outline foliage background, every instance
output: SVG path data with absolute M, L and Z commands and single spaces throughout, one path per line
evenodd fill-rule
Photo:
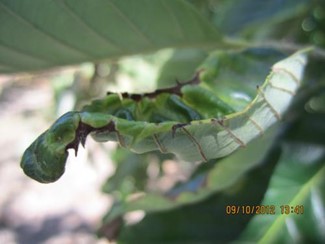
M 324 121 L 324 57 L 320 51 L 310 58 L 302 88 L 280 129 L 251 146 L 249 154 L 236 153 L 226 158 L 200 166 L 177 161 L 169 155 L 163 157 L 157 154 L 133 155 L 110 144 L 99 145 L 87 140 L 87 151 L 82 151 L 77 159 L 70 158 L 65 175 L 54 185 L 40 185 L 23 176 L 18 166 L 19 158 L 23 151 L 36 136 L 50 125 L 53 120 L 66 111 L 80 107 L 93 98 L 103 96 L 106 90 L 140 92 L 170 85 L 177 79 L 189 79 L 212 50 L 219 50 L 218 60 L 222 65 L 217 76 L 228 87 L 244 76 L 247 81 L 259 79 L 283 52 L 294 51 L 302 45 L 314 45 L 325 48 L 325 7 L 323 1 L 290 0 L 268 1 L 249 0 L 239 1 L 165 1 L 164 9 L 152 2 L 111 1 L 120 11 L 117 16 L 106 13 L 108 1 L 98 1 L 93 5 L 86 1 L 34 1 L 32 5 L 21 2 L 0 0 L 0 72 L 5 73 L 43 69 L 60 65 L 99 60 L 104 61 L 51 70 L 41 73 L 1 76 L 1 135 L 0 185 L 2 192 L 0 203 L 0 242 L 41 243 L 97 241 L 91 234 L 98 228 L 101 236 L 126 242 L 144 241 L 157 242 L 173 241 L 212 242 L 216 241 L 293 242 L 324 241 L 325 218 L 324 145 L 325 132 Z M 257 205 L 261 204 L 276 205 L 278 215 L 225 215 L 225 205 Z M 128 199 L 137 197 L 142 192 L 149 192 L 157 196 L 169 195 L 174 197 L 185 193 L 185 197 L 170 207 L 156 198 L 137 204 L 129 203 Z M 306 211 L 301 215 L 281 215 L 279 206 L 283 204 L 304 205 Z M 255 62 L 247 64 L 244 53 L 230 54 L 227 50 L 249 48 Z M 108 212 L 99 228 L 100 219 L 107 208 Z M 202 179 L 210 179 L 211 185 L 202 185 Z M 123 25 L 131 19 L 131 31 Z M 102 190 L 109 195 L 99 194 L 98 189 L 103 184 Z M 196 192 L 201 194 L 202 189 L 204 197 L 191 196 Z M 74 21 L 84 24 L 75 29 Z M 248 161 L 255 167 L 244 168 Z M 259 148 L 257 144 L 263 144 L 269 148 Z M 137 53 L 146 53 L 141 55 L 126 56 Z M 107 44 L 107 38 L 113 39 Z

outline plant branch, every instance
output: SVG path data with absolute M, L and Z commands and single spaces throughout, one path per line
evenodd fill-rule
M 264 43 L 254 42 L 250 42 L 242 39 L 238 39 L 226 38 L 224 41 L 230 46 L 240 48 L 262 48 L 269 47 L 285 51 L 290 51 L 292 52 L 311 47 L 313 48 L 311 55 L 312 55 L 319 58 L 325 59 L 325 50 L 321 48 L 316 46 L 306 45 L 289 42 L 280 41 L 276 41 L 272 40 L 263 42 Z

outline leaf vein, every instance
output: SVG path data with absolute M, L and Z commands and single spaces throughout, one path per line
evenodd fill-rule
M 92 57 L 92 55 L 85 52 L 77 48 L 72 46 L 64 41 L 51 34 L 40 28 L 25 18 L 23 16 L 19 15 L 7 6 L 1 2 L 0 1 L 0 6 L 8 13 L 12 16 L 17 19 L 24 24 L 34 30 L 46 37 L 50 40 L 57 43 L 62 46 L 80 54 L 81 54 L 86 57 Z
M 201 146 L 197 140 L 196 140 L 194 136 L 192 136 L 188 130 L 186 128 L 182 127 L 180 128 L 187 134 L 190 139 L 196 146 L 199 152 L 203 159 L 203 160 L 207 162 L 208 160 Z
M 57 1 L 66 12 L 77 21 L 90 32 L 98 37 L 102 41 L 107 43 L 113 47 L 121 51 L 122 51 L 124 47 L 123 48 L 116 43 L 114 41 L 103 35 L 95 29 L 88 23 L 82 18 L 67 4 L 66 4 L 65 0 L 60 0 L 62 1 Z
M 325 166 L 323 166 L 320 170 L 313 175 L 300 189 L 292 200 L 292 201 L 288 204 L 292 206 L 301 204 L 306 195 L 310 190 L 314 185 L 315 187 L 317 181 L 323 179 L 325 172 Z M 258 242 L 259 243 L 271 243 L 275 241 L 273 240 L 272 242 L 272 238 L 277 235 L 273 233 L 277 233 L 281 227 L 287 216 L 283 215 L 280 215 L 271 225 L 268 229 L 264 235 Z
M 281 116 L 279 112 L 277 111 L 276 110 L 271 104 L 266 97 L 263 91 L 261 90 L 259 86 L 257 86 L 257 90 L 259 94 L 260 94 L 267 105 L 270 109 L 272 113 L 273 113 L 277 120 L 281 120 Z
M 24 56 L 30 59 L 37 60 L 35 61 L 40 61 L 47 65 L 49 65 L 53 63 L 49 63 L 49 61 L 39 57 L 25 52 L 26 51 L 20 50 L 20 49 L 16 47 L 14 48 L 4 43 L 0 40 L 0 47 L 4 49 L 9 50 L 11 52 L 15 53 L 19 55 Z M 12 67 L 14 67 L 13 65 Z
M 173 21 L 174 22 L 179 34 L 180 34 L 180 37 L 183 37 L 185 39 L 187 38 L 183 30 L 183 28 L 181 28 L 180 22 L 177 17 L 174 13 L 169 6 L 168 6 L 166 1 L 161 0 L 161 2 L 162 4 L 170 15 Z
M 121 17 L 131 28 L 134 32 L 141 36 L 143 40 L 147 42 L 150 46 L 154 46 L 154 44 L 152 40 L 140 30 L 138 26 L 134 24 L 126 14 L 115 4 L 111 1 L 108 2 L 112 7 Z

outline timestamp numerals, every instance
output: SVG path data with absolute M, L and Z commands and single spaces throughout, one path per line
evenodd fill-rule
M 287 214 L 285 215 L 294 214 L 303 214 L 304 212 L 304 205 L 297 205 L 293 206 L 289 205 L 282 205 L 280 206 L 281 212 L 281 214 Z
M 227 205 L 226 208 L 226 214 L 230 215 L 243 214 L 247 215 L 254 214 L 267 214 L 274 215 L 275 213 L 275 206 L 273 205 L 256 205 L 258 206 L 251 205 L 253 206 L 247 205 L 238 206 L 234 205 Z
M 227 215 L 236 215 L 240 214 L 251 215 L 262 215 L 260 214 L 269 215 L 273 215 L 277 214 L 276 208 L 275 205 L 227 205 L 225 211 Z M 286 214 L 284 215 L 294 214 L 301 215 L 299 214 L 304 214 L 304 205 L 281 205 L 280 208 L 280 214 Z

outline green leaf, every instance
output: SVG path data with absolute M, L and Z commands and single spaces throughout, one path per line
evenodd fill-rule
M 200 64 L 205 60 L 208 55 L 208 52 L 201 49 L 190 49 L 178 49 L 174 50 L 172 55 L 170 59 L 166 62 L 162 68 L 159 76 L 157 82 L 159 88 L 163 87 L 167 87 L 175 85 L 176 81 L 188 80 L 195 75 L 195 71 Z
M 80 0 L 63 0 L 53 1 L 35 0 L 31 2 L 22 1 L 0 0 L 0 72 L 13 72 L 44 69 L 55 66 L 116 57 L 138 53 L 153 51 L 167 47 L 178 47 L 201 46 L 222 44 L 222 39 L 219 33 L 189 4 L 181 0 L 163 0 L 159 1 L 143 0 L 134 1 L 122 0 L 98 0 L 94 1 Z
M 264 80 L 268 74 L 272 65 L 280 60 L 285 58 L 285 55 L 277 50 L 265 48 L 260 48 L 256 49 L 248 49 L 240 52 L 228 51 L 219 51 L 212 52 L 199 68 L 205 70 L 203 78 L 207 86 L 216 93 L 217 96 L 237 111 L 244 109 L 253 99 L 256 94 L 256 86 L 261 85 L 261 80 Z
M 56 180 L 63 174 L 66 160 L 68 155 L 67 151 L 70 147 L 77 152 L 79 144 L 85 144 L 86 138 L 90 132 L 94 139 L 100 142 L 109 141 L 117 141 L 121 146 L 138 153 L 143 153 L 158 150 L 163 153 L 172 153 L 188 162 L 203 161 L 223 157 L 246 145 L 253 139 L 262 135 L 269 127 L 278 122 L 286 111 L 301 81 L 306 60 L 307 49 L 296 53 L 289 57 L 274 64 L 271 72 L 262 86 L 257 86 L 257 93 L 254 99 L 249 101 L 245 108 L 236 112 L 226 103 L 218 97 L 218 91 L 212 89 L 215 79 L 216 70 L 214 62 L 206 64 L 201 84 L 199 74 L 189 81 L 167 89 L 161 89 L 144 95 L 123 93 L 121 97 L 116 94 L 112 94 L 85 107 L 80 111 L 68 112 L 56 121 L 49 130 L 43 133 L 24 153 L 21 164 L 26 174 L 41 182 L 50 182 Z M 230 92 L 230 96 L 239 95 Z M 62 135 L 63 131 L 68 136 Z M 207 106 L 213 108 L 207 110 Z
M 192 198 L 191 204 L 181 205 L 177 208 L 151 213 L 147 211 L 150 206 L 156 205 L 156 202 L 152 201 L 146 205 L 146 214 L 143 220 L 137 224 L 122 227 L 118 240 L 127 243 L 135 241 L 141 243 L 185 242 L 189 241 L 194 242 L 213 242 L 228 241 L 236 239 L 249 221 L 253 216 L 252 214 L 227 214 L 227 206 L 246 206 L 259 205 L 267 188 L 268 182 L 278 158 L 279 150 L 273 150 L 265 157 L 273 141 L 270 137 L 266 137 L 251 144 L 247 148 L 240 151 L 225 159 L 221 160 L 213 166 L 211 170 L 205 172 L 204 186 L 198 189 L 192 189 L 194 192 L 183 193 L 188 199 Z M 171 200 L 176 204 L 183 197 L 174 195 Z M 205 191 L 211 191 L 208 198 L 199 197 Z M 189 186 L 196 183 L 191 180 L 183 184 Z M 136 201 L 127 205 L 137 205 Z
M 157 161 L 159 165 L 165 160 L 173 158 L 173 155 L 169 154 L 159 154 L 158 152 L 154 153 L 139 154 L 135 154 L 126 150 L 121 148 L 117 148 L 112 158 L 116 165 L 116 170 L 114 174 L 106 181 L 102 189 L 106 193 L 110 193 L 119 192 L 122 198 L 136 192 L 145 191 L 147 190 L 146 187 L 148 183 L 148 167 L 153 161 Z
M 309 0 L 291 0 L 281 1 L 267 0 L 263 1 L 257 0 L 244 0 L 240 1 L 232 0 L 227 0 L 225 1 L 215 1 L 211 3 L 210 9 L 212 17 L 211 18 L 214 24 L 224 32 L 230 35 L 246 36 L 246 37 L 259 39 L 269 35 L 273 32 L 281 30 L 284 35 L 288 33 L 287 29 L 281 28 L 279 24 L 296 17 L 300 15 L 302 19 L 304 12 L 308 7 Z
M 263 201 L 262 205 L 274 205 L 276 208 L 276 215 L 257 215 L 250 223 L 240 239 L 242 241 L 265 243 L 313 243 L 317 242 L 322 243 L 325 241 L 324 230 L 325 226 L 324 222 L 325 210 L 325 195 L 324 191 L 325 185 L 325 151 L 324 147 L 316 146 L 305 144 L 286 144 L 285 150 L 273 176 L 268 190 Z M 281 213 L 281 206 L 289 205 L 289 214 Z M 303 213 L 294 213 L 296 206 L 303 206 Z
M 148 213 L 150 212 L 163 211 L 202 200 L 217 192 L 221 192 L 229 188 L 233 187 L 236 183 L 240 182 L 247 172 L 261 163 L 262 163 L 273 142 L 276 131 L 276 127 L 262 137 L 259 138 L 237 152 L 226 158 L 219 160 L 216 164 L 214 159 L 208 163 L 213 165 L 207 170 L 195 175 L 185 183 L 177 185 L 167 193 L 162 195 L 154 192 L 142 194 L 136 199 L 132 201 L 121 202 L 113 207 L 106 217 L 105 221 L 108 222 L 125 213 L 136 210 L 143 210 Z
M 287 133 L 287 138 L 291 141 L 295 141 L 307 143 L 318 145 L 325 145 L 325 122 L 324 124 L 325 118 L 325 114 L 321 114 L 315 113 L 312 114 L 304 113 L 302 117 L 291 126 Z M 317 131 L 317 133 L 314 132 Z

